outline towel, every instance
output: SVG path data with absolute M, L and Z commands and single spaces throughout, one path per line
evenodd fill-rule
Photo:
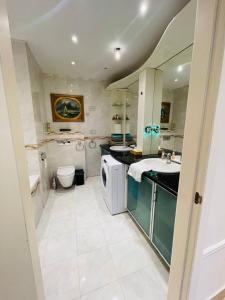
M 145 163 L 142 162 L 144 161 L 142 161 L 135 163 L 131 164 L 128 171 L 128 175 L 134 178 L 137 182 L 141 182 L 142 174 L 143 173 L 149 171 L 151 171 L 152 170 L 150 165 Z

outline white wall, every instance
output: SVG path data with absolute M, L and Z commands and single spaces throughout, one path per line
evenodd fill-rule
M 43 94 L 43 88 L 41 75 L 41 71 L 36 61 L 29 48 L 24 41 L 16 40 L 12 40 L 13 52 L 16 74 L 19 96 L 19 101 L 24 140 L 24 145 L 33 144 L 38 144 L 43 137 L 43 128 L 46 123 L 45 104 Z M 42 146 L 41 148 L 33 150 L 27 149 L 26 152 L 29 175 L 39 175 L 41 180 L 40 183 L 40 191 L 33 200 L 39 203 L 34 203 L 34 208 L 39 208 L 34 211 L 36 224 L 38 223 L 44 206 L 47 200 L 49 191 L 49 168 L 40 160 L 40 152 L 47 152 L 47 146 Z
M 175 137 L 170 137 L 169 134 L 165 134 L 165 133 L 161 135 L 161 140 L 160 144 L 162 148 L 164 148 L 182 152 L 183 144 L 183 140 L 182 136 L 184 135 L 184 131 L 186 116 L 188 93 L 189 86 L 186 86 L 175 89 L 163 89 L 163 101 L 166 102 L 170 102 L 171 104 L 170 119 L 169 123 L 165 124 L 161 123 L 161 127 L 169 127 L 170 130 L 171 123 L 175 123 L 175 128 L 173 133 L 171 134 L 175 134 L 179 136 Z
M 77 131 L 82 133 L 86 136 L 109 136 L 111 133 L 111 99 L 109 95 L 105 90 L 105 82 L 102 82 L 90 80 L 85 80 L 79 79 L 75 80 L 71 78 L 47 74 L 44 74 L 43 77 L 45 104 L 48 122 L 51 122 L 51 127 L 54 131 L 58 131 L 61 128 L 69 128 L 73 131 Z M 76 123 L 68 122 L 70 123 L 53 122 L 52 117 L 50 97 L 51 93 L 83 95 L 84 97 L 85 122 Z M 92 176 L 99 175 L 100 169 L 100 149 L 99 144 L 108 142 L 104 140 L 96 139 L 97 144 L 95 149 L 90 149 L 88 140 L 85 144 L 86 148 L 86 157 L 87 175 Z M 57 148 L 55 144 L 56 150 L 54 153 L 55 159 L 59 164 L 61 159 L 60 150 L 57 154 Z M 56 171 L 58 163 L 52 163 L 51 171 Z M 80 165 L 79 157 L 75 157 L 75 165 Z M 71 151 L 71 157 L 74 155 Z
M 178 88 L 173 90 L 173 107 L 172 118 L 172 122 L 175 123 L 176 128 L 176 133 L 182 135 L 184 134 L 184 130 L 186 117 L 187 101 L 188 97 L 188 92 L 189 86 L 183 86 L 185 87 Z
M 44 91 L 42 79 L 42 72 L 35 58 L 32 53 L 27 44 L 26 45 L 26 50 L 28 65 L 30 81 L 31 92 L 32 96 L 32 101 L 34 117 L 37 139 L 38 143 L 43 139 L 46 126 L 47 115 L 46 114 L 44 96 Z M 49 153 L 47 145 L 42 145 L 37 151 L 38 160 L 41 179 L 41 194 L 43 205 L 44 206 L 47 201 L 50 188 L 50 172 L 48 164 L 48 160 Z M 45 164 L 40 158 L 42 152 L 45 152 L 47 156 L 47 160 Z M 35 150 L 26 150 L 30 153 Z
M 34 222 L 32 216 L 32 211 L 25 154 L 17 94 L 17 89 L 10 37 L 9 27 L 5 1 L 0 1 L 0 55 L 1 59 L 0 66 L 0 136 L 1 140 L 0 155 L 0 166 L 1 172 L 0 189 L 1 193 L 0 210 L 0 279 L 0 299 L 9 300 L 15 299 L 20 300 L 44 300 L 44 295 L 41 280 L 41 275 L 35 238 Z

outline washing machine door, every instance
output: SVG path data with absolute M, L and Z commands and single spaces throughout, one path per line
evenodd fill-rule
M 108 191 L 109 176 L 107 164 L 106 160 L 103 160 L 103 162 L 101 168 L 101 180 L 104 191 L 107 193 Z

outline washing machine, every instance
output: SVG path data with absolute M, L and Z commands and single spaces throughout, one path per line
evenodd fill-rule
M 103 155 L 101 159 L 101 179 L 103 190 L 103 197 L 108 208 L 111 214 L 113 215 L 121 213 L 127 211 L 127 203 L 125 190 L 126 188 L 126 169 L 125 165 L 119 162 L 110 155 Z

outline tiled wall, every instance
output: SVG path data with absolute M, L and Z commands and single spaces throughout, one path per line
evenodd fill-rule
M 110 93 L 105 91 L 106 83 L 92 80 L 72 79 L 67 77 L 42 73 L 35 59 L 30 50 L 23 41 L 13 41 L 14 54 L 19 91 L 20 95 L 21 113 L 24 131 L 24 136 L 25 144 L 38 144 L 43 137 L 43 133 L 46 128 L 46 122 L 50 122 L 52 131 L 57 131 L 61 128 L 68 128 L 82 133 L 87 137 L 92 137 L 101 136 L 106 137 L 111 135 L 111 120 L 112 98 Z M 100 149 L 99 145 L 108 141 L 104 139 L 95 138 L 94 143 L 90 144 L 90 140 L 86 140 L 84 150 L 77 152 L 73 150 L 76 145 L 75 141 L 71 145 L 72 149 L 60 146 L 55 142 L 43 146 L 38 150 L 27 150 L 29 174 L 41 174 L 44 197 L 44 203 L 48 193 L 49 179 L 52 174 L 56 172 L 58 166 L 69 163 L 82 168 L 86 171 L 86 176 L 94 176 L 99 175 L 100 169 Z M 77 95 L 84 95 L 85 122 L 79 123 L 68 123 L 52 122 L 52 116 L 50 98 L 50 93 L 57 93 Z M 131 97 L 130 101 L 132 105 L 129 109 L 130 124 L 131 132 L 136 136 L 137 108 L 137 98 Z M 47 164 L 40 161 L 40 152 L 47 152 Z M 65 150 L 67 158 L 71 158 L 65 161 Z
M 110 136 L 111 118 L 111 97 L 105 90 L 105 82 L 101 82 L 90 80 L 85 80 L 79 79 L 75 80 L 67 77 L 62 77 L 48 74 L 44 74 L 43 77 L 45 100 L 45 106 L 47 114 L 47 119 L 49 123 L 50 121 L 52 130 L 57 131 L 61 128 L 68 128 L 82 133 L 86 136 Z M 77 123 L 70 123 L 52 122 L 52 116 L 50 98 L 50 93 L 56 93 L 78 95 L 84 95 L 85 122 Z M 89 140 L 85 142 L 86 161 L 85 166 L 87 176 L 94 176 L 99 175 L 100 169 L 100 149 L 99 145 L 102 143 L 106 143 L 106 140 L 96 139 L 96 146 L 93 150 L 89 145 Z M 61 148 L 56 143 L 50 147 L 55 147 L 56 150 L 54 154 L 55 160 L 51 165 L 51 171 L 56 171 L 58 165 L 64 163 L 61 159 Z M 81 161 L 82 159 L 78 156 L 74 158 L 74 165 L 81 165 Z M 71 157 L 75 156 L 71 149 L 71 151 Z
M 57 168 L 60 166 L 73 165 L 78 169 L 83 168 L 86 172 L 86 167 L 84 141 L 73 141 L 68 145 L 63 145 L 56 142 L 58 141 L 54 141 L 48 144 L 49 156 L 49 162 L 50 170 L 51 174 L 56 174 Z
M 34 57 L 24 41 L 12 40 L 14 60 L 18 87 L 18 92 L 21 115 L 21 120 L 23 128 L 24 140 L 24 144 L 36 144 L 43 138 L 43 126 L 46 122 L 46 118 L 44 106 L 43 88 L 41 75 L 41 71 Z M 34 206 L 36 207 L 43 208 L 47 200 L 49 189 L 49 172 L 47 164 L 42 162 L 40 158 L 40 152 L 47 152 L 47 147 L 44 146 L 37 150 L 26 150 L 29 175 L 40 175 L 41 180 L 40 185 L 40 191 L 37 197 L 35 195 L 35 201 L 41 202 Z M 40 216 L 41 212 L 36 213 Z
M 29 48 L 26 45 L 27 51 L 28 65 L 29 69 L 31 89 L 32 95 L 32 100 L 34 115 L 35 125 L 37 137 L 37 141 L 40 142 L 43 138 L 44 133 L 46 126 L 46 122 L 47 118 L 44 103 L 45 105 L 44 96 L 44 92 L 42 78 L 42 73 L 37 63 L 35 58 Z M 38 149 L 38 156 L 41 176 L 43 196 L 44 203 L 46 203 L 48 196 L 50 184 L 50 174 L 48 165 L 49 161 L 48 157 L 49 153 L 47 145 L 43 145 L 42 147 Z M 45 152 L 47 158 L 46 162 L 41 161 L 40 157 L 42 152 Z

